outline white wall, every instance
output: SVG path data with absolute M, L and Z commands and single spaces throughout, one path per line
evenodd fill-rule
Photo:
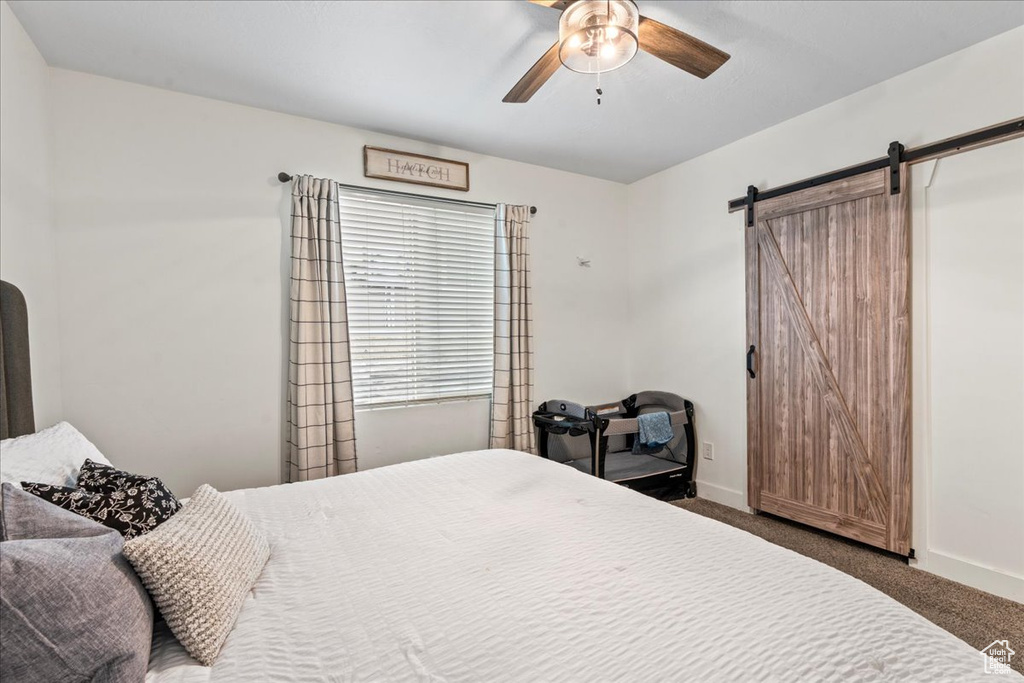
M 915 166 L 913 170 L 914 316 L 914 438 L 915 508 L 914 543 L 922 549 L 919 561 L 957 577 L 980 575 L 983 586 L 1024 602 L 1024 498 L 1024 218 L 1024 138 Z
M 533 226 L 538 401 L 556 395 L 598 402 L 644 387 L 685 393 L 697 403 L 700 438 L 715 443 L 716 460 L 699 462 L 701 495 L 744 508 L 745 470 L 744 298 L 742 215 L 726 213 L 725 204 L 751 183 L 766 188 L 880 155 L 893 138 L 912 146 L 1021 115 L 1024 105 L 1024 29 L 1017 29 L 626 187 L 590 178 L 62 70 L 49 72 L 5 4 L 2 8 L 3 90 L 2 269 L 30 298 L 39 426 L 53 422 L 64 414 L 123 467 L 160 474 L 183 495 L 203 480 L 225 489 L 275 483 L 280 476 L 285 317 L 287 191 L 273 177 L 279 169 L 331 177 L 343 182 L 389 186 L 360 176 L 360 147 L 375 144 L 463 159 L 473 164 L 473 200 L 533 203 L 541 208 Z M 1022 387 L 1010 372 L 975 368 L 976 388 L 985 396 L 1007 397 L 998 420 L 983 414 L 959 432 L 934 416 L 953 405 L 956 389 L 935 385 L 935 364 L 950 363 L 964 338 L 941 333 L 948 346 L 933 349 L 931 374 L 915 355 L 915 543 L 924 567 L 1006 595 L 1020 590 L 1022 570 L 1012 519 L 1020 514 L 1019 433 L 1008 426 Z M 358 413 L 361 465 L 366 468 L 432 454 L 483 447 L 487 438 L 485 401 Z M 938 338 L 945 296 L 920 285 L 921 264 L 937 274 L 950 266 L 915 247 L 915 305 L 927 300 L 931 318 L 916 317 L 915 353 Z M 978 250 L 971 267 L 991 278 L 987 292 L 1022 293 L 1010 260 L 988 268 L 996 252 Z M 969 497 L 957 475 L 963 447 L 934 448 L 947 438 L 979 445 L 987 464 L 971 471 Z M 933 187 L 955 195 L 963 181 Z M 576 255 L 592 259 L 591 269 L 576 268 Z M 961 215 L 951 211 L 938 219 L 954 226 Z M 58 187 L 50 220 L 49 187 Z M 1009 311 L 1018 303 L 1009 295 L 1000 302 Z M 56 224 L 57 264 L 50 258 Z M 591 368 L 595 357 L 606 359 L 598 373 Z M 965 251 L 947 242 L 945 254 Z
M 225 489 L 278 483 L 281 465 L 286 283 L 288 188 L 276 181 L 277 172 L 308 173 L 344 182 L 414 191 L 418 188 L 362 178 L 362 145 L 371 144 L 469 161 L 473 187 L 470 194 L 424 188 L 424 192 L 481 201 L 535 204 L 540 209 L 532 224 L 537 401 L 556 394 L 594 401 L 625 396 L 624 324 L 627 297 L 624 277 L 625 185 L 300 118 L 63 70 L 52 70 L 56 149 L 56 213 L 61 289 L 65 414 L 117 464 L 163 477 L 183 496 L 204 480 Z M 488 407 L 478 401 L 356 414 L 361 468 L 427 455 L 486 447 Z M 591 364 L 595 355 L 610 360 L 598 374 Z M 578 268 L 576 255 L 592 258 L 592 268 Z
M 1024 28 L 1018 28 L 633 184 L 629 187 L 630 272 L 634 285 L 630 290 L 633 321 L 650 332 L 634 336 L 629 379 L 632 386 L 660 386 L 687 395 L 696 403 L 699 438 L 715 443 L 715 461 L 699 461 L 698 477 L 700 494 L 739 507 L 745 507 L 746 457 L 744 345 L 745 325 L 743 214 L 726 212 L 727 200 L 744 194 L 748 183 L 765 189 L 883 155 L 890 140 L 899 140 L 910 147 L 1021 116 L 1024 111 Z M 1004 542 L 985 527 L 969 531 L 984 536 L 989 544 Z M 967 563 L 985 564 L 980 557 L 965 557 Z
M 0 277 L 20 288 L 28 303 L 35 417 L 38 428 L 59 421 L 61 414 L 60 356 L 56 258 L 51 205 L 53 162 L 50 123 L 49 68 L 5 2 L 0 2 L 0 150 Z

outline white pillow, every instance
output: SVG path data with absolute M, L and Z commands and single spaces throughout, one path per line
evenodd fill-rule
M 0 481 L 9 482 L 20 488 L 23 481 L 74 488 L 82 464 L 87 458 L 105 465 L 112 465 L 91 442 L 69 423 L 61 422 L 53 426 L 35 433 L 0 441 Z

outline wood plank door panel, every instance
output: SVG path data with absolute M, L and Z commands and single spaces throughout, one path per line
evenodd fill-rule
M 755 224 L 747 229 L 748 344 L 756 348 L 757 374 L 748 380 L 748 503 L 751 507 L 822 528 L 902 554 L 909 554 L 910 474 L 909 419 L 909 247 L 906 192 L 890 195 L 884 169 L 755 204 Z

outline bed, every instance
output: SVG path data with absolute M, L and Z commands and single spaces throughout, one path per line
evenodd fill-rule
M 155 630 L 147 680 L 153 683 L 245 681 L 594 681 L 615 680 L 794 681 L 988 680 L 981 655 L 962 641 L 869 586 L 841 572 L 736 529 L 541 458 L 513 451 L 492 450 L 443 456 L 317 481 L 229 492 L 229 498 L 267 534 L 272 553 L 213 667 L 193 661 L 164 626 Z M 12 401 L 9 384 L 4 390 L 6 410 Z M 1013 671 L 1001 680 L 1023 680 Z
M 166 630 L 156 633 L 148 680 L 154 683 L 245 680 L 574 681 L 619 680 L 983 680 L 983 660 L 978 651 L 855 578 L 744 532 L 534 456 L 497 450 L 449 455 L 326 480 L 232 492 L 232 499 L 268 533 L 273 553 L 213 668 L 194 664 Z

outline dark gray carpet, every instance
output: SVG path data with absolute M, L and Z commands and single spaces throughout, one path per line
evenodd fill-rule
M 900 559 L 869 547 L 791 522 L 764 515 L 754 515 L 703 499 L 697 498 L 673 501 L 679 507 L 728 524 L 831 566 L 859 579 L 881 591 L 978 649 L 983 648 L 995 640 L 1008 639 L 1017 653 L 1011 660 L 1012 668 L 1024 674 L 1024 605 L 912 568 Z

